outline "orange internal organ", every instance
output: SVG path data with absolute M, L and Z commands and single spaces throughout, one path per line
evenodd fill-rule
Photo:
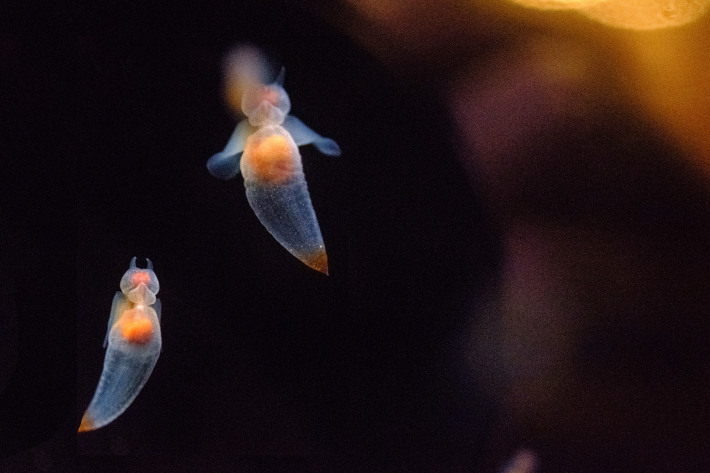
M 248 159 L 251 168 L 254 174 L 254 178 L 271 183 L 282 183 L 290 179 L 294 172 L 294 162 L 292 150 L 287 139 L 281 135 L 275 134 L 262 139 L 252 141 L 245 153 L 244 157 Z
M 278 103 L 279 94 L 277 90 L 273 88 L 267 86 L 262 89 L 261 94 L 261 100 L 266 101 L 275 107 Z
M 136 309 L 124 312 L 119 321 L 122 335 L 125 340 L 131 343 L 138 344 L 144 344 L 149 342 L 153 335 L 153 326 L 151 320 L 140 310 Z
M 241 110 L 241 102 L 244 91 L 240 83 L 234 80 L 230 80 L 225 84 L 224 95 L 227 104 L 232 110 L 236 112 L 243 113 Z
M 147 285 L 150 281 L 150 276 L 148 273 L 144 272 L 135 272 L 131 277 L 132 287 L 136 287 L 141 283 L 143 283 Z

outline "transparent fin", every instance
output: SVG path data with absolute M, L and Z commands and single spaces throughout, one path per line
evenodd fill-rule
M 247 119 L 239 122 L 224 149 L 210 157 L 206 165 L 209 172 L 215 177 L 225 180 L 232 179 L 239 173 L 240 167 L 240 160 L 245 144 L 246 140 L 252 129 Z
M 288 115 L 285 119 L 282 125 L 291 135 L 297 146 L 300 146 L 312 143 L 321 153 L 331 156 L 339 156 L 341 151 L 337 143 L 333 140 L 320 135 L 311 129 L 300 120 L 292 115 Z

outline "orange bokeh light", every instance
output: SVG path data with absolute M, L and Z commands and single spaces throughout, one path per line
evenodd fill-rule
M 705 13 L 710 5 L 710 0 L 510 0 L 513 2 L 528 7 L 546 10 L 575 10 L 588 18 L 613 27 L 637 30 L 646 30 L 680 26 L 693 22 Z
M 512 0 L 513 2 L 529 7 L 541 9 L 574 9 L 581 8 L 604 2 L 606 0 Z

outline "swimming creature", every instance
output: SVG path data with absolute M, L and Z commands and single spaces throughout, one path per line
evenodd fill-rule
M 147 269 L 136 268 L 135 256 L 120 282 L 121 291 L 116 293 L 113 300 L 104 347 L 107 347 L 103 369 L 97 389 L 81 421 L 79 432 L 94 430 L 109 424 L 124 412 L 135 399 L 152 373 L 160 353 L 162 344 L 160 325 L 161 302 L 155 297 L 159 290 L 159 283 L 150 259 L 147 259 Z
M 233 51 L 226 62 L 225 75 L 227 99 L 231 106 L 246 116 L 237 126 L 224 149 L 210 158 L 207 163 L 208 170 L 215 177 L 226 180 L 235 177 L 240 171 L 243 177 L 248 202 L 263 225 L 284 248 L 308 266 L 328 275 L 328 261 L 324 243 L 306 183 L 298 147 L 312 143 L 321 153 L 336 157 L 342 153 L 337 143 L 316 133 L 295 117 L 289 114 L 291 103 L 283 86 L 284 68 L 274 82 L 264 85 L 266 62 L 261 52 L 249 46 L 242 46 Z

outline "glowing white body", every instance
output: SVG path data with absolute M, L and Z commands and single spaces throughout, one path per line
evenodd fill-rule
M 135 399 L 149 378 L 155 366 L 161 350 L 162 342 L 159 319 L 161 308 L 160 300 L 155 297 L 160 285 L 148 258 L 148 269 L 136 268 L 135 257 L 131 261 L 130 267 L 121 280 L 121 292 L 117 292 L 114 297 L 104 346 L 107 348 L 101 377 L 94 395 L 83 417 L 79 431 L 94 430 L 110 423 L 123 413 Z
M 335 141 L 317 134 L 294 116 L 288 115 L 291 101 L 282 86 L 283 72 L 275 82 L 267 85 L 261 83 L 264 68 L 263 57 L 250 49 L 249 61 L 238 61 L 246 53 L 240 49 L 232 54 L 236 59 L 228 60 L 228 78 L 238 85 L 241 96 L 241 110 L 247 118 L 240 121 L 223 151 L 212 156 L 207 163 L 208 172 L 221 179 L 231 179 L 242 171 L 248 202 L 263 225 L 281 245 L 309 267 L 328 274 L 328 267 L 324 244 L 305 180 L 298 146 L 312 143 L 321 153 L 332 156 L 340 156 L 340 149 Z

